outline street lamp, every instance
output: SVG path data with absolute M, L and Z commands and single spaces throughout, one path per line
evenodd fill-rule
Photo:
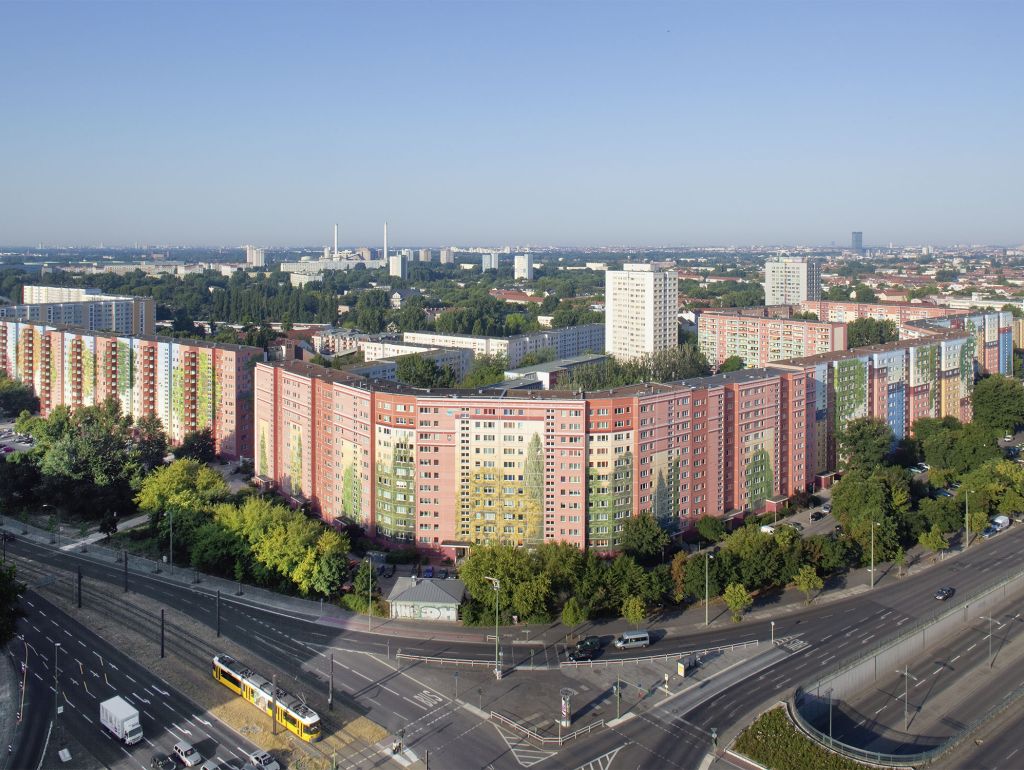
M 705 567 L 705 589 L 706 587 L 705 595 L 705 623 L 706 627 L 709 626 L 709 562 L 713 557 L 710 552 L 706 552 Z
M 173 576 L 173 508 L 168 508 L 169 520 L 169 533 L 170 537 L 169 548 L 169 573 Z
M 989 622 L 989 635 L 988 633 L 989 646 L 990 668 L 994 665 L 994 660 L 992 657 L 992 648 L 993 628 L 992 626 L 993 622 L 993 618 L 990 614 L 989 616 L 979 616 L 979 619 L 986 620 L 986 618 Z
M 969 494 L 975 493 L 974 489 L 973 490 L 965 491 L 965 550 L 969 546 L 970 542 L 969 531 Z
M 904 677 L 905 684 L 904 709 L 904 731 L 908 731 L 908 709 L 909 687 L 909 679 L 913 678 L 915 682 L 919 681 L 917 677 L 909 674 L 909 668 L 905 665 L 904 671 L 897 671 L 896 673 Z
M 54 688 L 55 698 L 54 702 L 55 706 L 54 720 L 59 726 L 58 716 L 60 712 L 59 701 L 58 670 L 58 661 L 57 659 L 58 651 L 62 646 L 60 642 L 54 642 L 54 656 L 53 660 L 54 668 Z
M 775 621 L 771 621 L 771 644 L 774 648 L 775 628 L 776 623 Z
M 873 588 L 875 581 L 875 574 L 874 543 L 875 537 L 874 535 L 876 527 L 880 526 L 880 522 L 872 522 L 871 533 L 871 558 L 870 581 L 870 587 Z
M 368 603 L 368 631 L 372 631 L 372 613 L 373 609 L 372 602 L 373 565 L 371 557 L 367 556 L 366 558 L 369 562 L 370 569 L 369 572 Z
M 56 519 L 55 536 L 55 540 L 51 542 L 56 542 L 57 547 L 59 548 L 60 528 L 60 521 L 59 510 L 54 506 L 50 504 L 42 504 L 40 509 L 44 509 L 48 508 L 52 510 Z
M 501 671 L 499 659 L 499 634 L 498 636 L 499 623 L 500 580 L 493 577 L 485 576 L 485 579 L 491 583 L 495 592 L 495 665 L 494 672 L 497 680 L 501 679 Z
M 832 723 L 833 701 L 832 696 L 833 692 L 833 688 L 830 687 L 826 692 L 828 699 L 828 725 L 829 745 L 832 746 Z

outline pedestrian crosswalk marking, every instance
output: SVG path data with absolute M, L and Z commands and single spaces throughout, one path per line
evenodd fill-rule
M 612 761 L 617 754 L 625 746 L 620 746 L 596 758 L 585 764 L 578 767 L 577 770 L 607 770 L 610 768 Z
M 515 733 L 511 733 L 495 725 L 495 728 L 520 766 L 527 768 L 540 763 L 556 754 L 556 751 L 539 749 L 535 748 L 527 739 Z

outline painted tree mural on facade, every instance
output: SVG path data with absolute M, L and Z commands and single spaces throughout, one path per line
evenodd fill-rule
M 290 459 L 289 466 L 289 489 L 291 494 L 297 496 L 302 495 L 303 453 L 304 441 L 302 425 L 292 422 L 289 426 Z
M 759 447 L 752 455 L 745 469 L 745 476 L 747 484 L 748 504 L 751 510 L 756 510 L 762 506 L 765 500 L 772 496 L 773 490 L 773 478 L 774 474 L 771 461 L 771 454 L 763 447 Z
M 841 430 L 848 421 L 857 417 L 866 416 L 867 399 L 866 364 L 863 360 L 856 358 L 838 362 L 835 368 L 835 405 L 836 429 Z
M 632 515 L 632 495 L 634 472 L 634 455 L 627 450 L 616 458 L 613 468 L 607 473 L 601 473 L 599 468 L 592 467 L 588 469 L 588 546 L 602 549 L 607 548 L 614 549 L 620 542 L 622 520 Z

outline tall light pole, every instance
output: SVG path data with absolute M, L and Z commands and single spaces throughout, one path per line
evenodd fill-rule
M 58 720 L 59 708 L 58 664 L 57 656 L 59 648 L 61 648 L 61 642 L 54 642 L 54 656 L 53 660 L 54 666 L 54 686 L 55 698 L 54 702 L 55 708 L 54 717 L 55 723 L 59 724 Z
M 969 523 L 969 494 L 974 493 L 974 490 L 965 491 L 965 549 L 969 546 L 970 542 Z
M 909 687 L 909 679 L 912 678 L 916 681 L 919 681 L 917 677 L 909 674 L 909 668 L 906 664 L 904 671 L 897 671 L 896 673 L 904 677 L 905 685 L 904 708 L 904 731 L 908 731 L 908 709 Z
M 712 558 L 710 552 L 706 552 L 705 567 L 705 589 L 706 587 L 705 595 L 705 623 L 706 627 L 709 626 L 709 563 Z
M 369 576 L 368 599 L 368 630 L 372 630 L 372 612 L 373 611 L 372 600 L 373 564 L 370 556 L 365 558 L 369 561 Z
M 980 616 L 979 619 L 985 620 L 986 618 L 989 622 L 989 632 L 988 636 L 989 644 L 990 669 L 993 665 L 994 661 L 992 657 L 992 649 L 993 627 L 993 618 L 990 614 L 989 616 Z
M 499 659 L 499 637 L 498 633 L 499 625 L 500 580 L 493 577 L 485 576 L 485 579 L 492 583 L 495 593 L 495 666 L 494 671 L 496 679 L 500 680 L 502 675 Z
M 775 627 L 776 623 L 775 621 L 771 621 L 771 644 L 774 648 L 775 631 Z
M 872 522 L 871 533 L 871 558 L 870 581 L 870 587 L 873 588 L 875 581 L 875 569 L 874 546 L 875 537 L 874 536 L 876 526 L 877 527 L 881 525 L 877 522 Z
M 59 537 L 60 539 L 60 518 L 58 509 L 51 504 L 43 504 L 39 507 L 42 509 L 50 508 L 53 512 L 56 520 L 55 533 L 55 542 L 58 548 L 60 544 Z
M 830 687 L 827 691 L 827 695 L 829 700 L 828 707 L 828 725 L 829 745 L 832 746 L 832 723 L 833 701 L 832 696 L 833 692 L 833 688 Z
M 168 508 L 169 520 L 170 536 L 169 551 L 169 571 L 172 576 L 173 574 L 173 508 Z

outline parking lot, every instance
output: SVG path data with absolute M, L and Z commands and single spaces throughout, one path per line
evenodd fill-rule
M 0 423 L 0 453 L 9 454 L 18 451 L 24 451 L 30 448 L 35 443 L 31 436 L 16 433 L 13 420 L 7 420 Z

